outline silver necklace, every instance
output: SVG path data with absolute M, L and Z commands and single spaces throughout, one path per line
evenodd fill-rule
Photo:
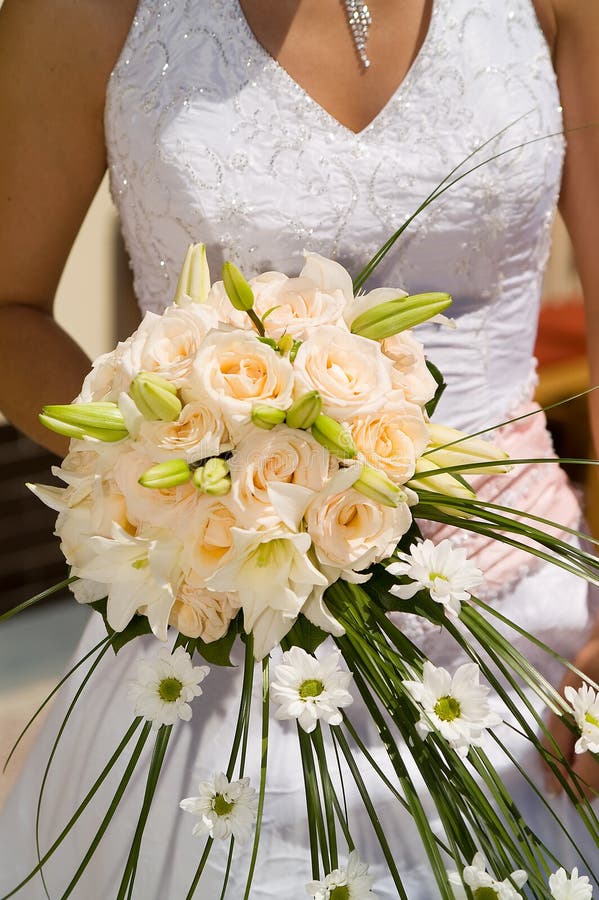
M 372 22 L 372 16 L 366 3 L 361 0 L 343 0 L 346 11 L 348 22 L 356 49 L 358 55 L 364 68 L 370 67 L 370 61 L 367 54 L 366 46 L 369 28 Z

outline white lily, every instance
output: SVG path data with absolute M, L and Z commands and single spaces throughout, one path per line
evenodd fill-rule
M 78 567 L 73 567 L 72 574 L 94 581 L 108 584 L 107 618 L 110 627 L 119 632 L 125 628 L 137 612 L 147 615 L 153 633 L 161 640 L 166 641 L 169 614 L 175 599 L 175 590 L 181 575 L 178 563 L 180 545 L 172 533 L 163 530 L 154 532 L 148 536 L 132 536 L 114 523 L 111 538 L 92 536 L 88 543 L 93 555 L 89 561 Z
M 263 658 L 290 629 L 315 585 L 327 585 L 327 578 L 312 564 L 307 555 L 311 542 L 307 533 L 294 533 L 281 526 L 261 531 L 232 527 L 233 544 L 227 562 L 207 580 L 206 585 L 212 590 L 237 592 L 244 615 L 245 632 L 254 634 L 254 654 L 257 659 Z

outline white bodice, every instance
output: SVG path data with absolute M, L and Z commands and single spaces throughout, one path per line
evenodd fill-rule
M 487 139 L 509 125 L 504 134 L 475 156 L 474 162 L 536 137 L 543 139 L 509 153 L 469 175 L 417 218 L 369 283 L 404 287 L 409 291 L 448 290 L 454 297 L 455 332 L 433 326 L 419 329 L 429 356 L 443 371 L 449 384 L 439 412 L 442 420 L 468 429 L 500 421 L 530 389 L 541 282 L 548 249 L 550 227 L 560 183 L 563 149 L 562 124 L 558 92 L 550 55 L 530 0 L 435 0 L 428 35 L 406 78 L 374 121 L 357 135 L 341 125 L 304 92 L 256 41 L 236 0 L 143 0 L 110 82 L 105 113 L 113 197 L 119 208 L 141 308 L 158 310 L 171 301 L 179 267 L 188 242 L 205 241 L 215 274 L 225 257 L 234 260 L 248 276 L 273 267 L 294 275 L 301 267 L 304 247 L 338 259 L 354 274 L 450 170 Z

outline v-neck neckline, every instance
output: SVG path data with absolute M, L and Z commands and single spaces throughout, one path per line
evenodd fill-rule
M 369 122 L 360 131 L 355 131 L 339 120 L 313 97 L 266 49 L 256 36 L 247 19 L 239 0 L 234 0 L 237 8 L 239 22 L 248 39 L 269 67 L 273 71 L 302 97 L 305 103 L 319 113 L 331 126 L 355 139 L 359 139 L 378 127 L 387 114 L 404 95 L 429 57 L 434 40 L 441 0 L 432 0 L 431 13 L 427 31 L 420 47 L 406 73 L 384 104 Z

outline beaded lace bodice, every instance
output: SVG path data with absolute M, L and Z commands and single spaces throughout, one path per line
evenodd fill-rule
M 141 307 L 158 310 L 171 301 L 183 253 L 189 241 L 205 241 L 215 273 L 225 257 L 234 260 L 247 275 L 273 267 L 294 274 L 301 266 L 304 247 L 338 258 L 355 274 L 372 254 L 448 172 L 484 141 L 512 122 L 504 133 L 474 157 L 474 162 L 535 137 L 544 138 L 477 169 L 416 219 L 369 283 L 403 286 L 409 291 L 448 290 L 454 297 L 455 332 L 433 326 L 419 330 L 431 359 L 445 372 L 449 385 L 440 410 L 443 420 L 467 428 L 500 421 L 530 388 L 541 281 L 561 172 L 564 140 L 544 137 L 562 128 L 558 91 L 549 53 L 530 0 L 435 0 L 428 35 L 408 74 L 384 109 L 357 135 L 342 126 L 305 93 L 256 41 L 236 0 L 141 0 L 129 35 L 108 87 L 106 122 L 112 192 L 120 212 Z

